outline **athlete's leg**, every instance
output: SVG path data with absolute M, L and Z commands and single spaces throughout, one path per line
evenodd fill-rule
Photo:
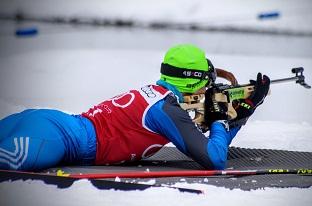
M 27 170 L 37 170 L 52 167 L 61 163 L 70 164 L 92 164 L 95 158 L 96 148 L 96 140 L 94 127 L 90 121 L 78 115 L 71 115 L 55 110 L 39 109 L 41 110 L 27 110 L 23 112 L 12 115 L 0 121 L 0 168 L 4 169 Z
M 26 110 L 26 111 L 12 115 L 0 121 L 0 168 L 4 169 L 25 170 L 37 170 L 57 165 L 63 159 L 65 152 L 65 147 L 62 138 L 61 133 L 50 120 L 45 117 L 40 110 Z

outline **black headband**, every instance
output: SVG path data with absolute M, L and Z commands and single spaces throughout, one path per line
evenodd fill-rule
M 162 63 L 161 66 L 161 73 L 168 76 L 182 78 L 190 78 L 202 80 L 208 80 L 210 79 L 214 81 L 216 77 L 213 65 L 212 64 L 208 58 L 207 61 L 209 69 L 208 71 L 203 71 L 191 69 L 181 68 L 176 67 L 168 64 Z

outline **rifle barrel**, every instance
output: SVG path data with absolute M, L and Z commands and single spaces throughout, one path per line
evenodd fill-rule
M 286 82 L 294 81 L 298 81 L 300 79 L 297 77 L 288 77 L 290 78 L 285 78 L 279 79 L 271 80 L 271 84 L 281 83 Z
M 296 76 L 287 78 L 275 79 L 270 81 L 271 84 L 275 84 L 287 82 L 294 81 L 299 84 L 308 89 L 309 89 L 312 87 L 305 82 L 305 78 L 302 74 L 302 73 L 298 75 L 296 72 Z M 229 89 L 241 88 L 243 87 L 254 86 L 253 84 L 242 84 L 244 85 L 239 85 L 233 86 Z M 299 70 L 299 72 L 301 72 L 304 70 Z

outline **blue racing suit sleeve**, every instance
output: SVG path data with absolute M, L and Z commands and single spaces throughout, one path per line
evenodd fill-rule
M 213 124 L 212 122 L 209 138 L 209 142 L 207 145 L 207 154 L 208 152 L 210 158 L 214 165 L 215 170 L 216 169 L 224 169 L 226 165 L 227 155 L 228 151 L 228 147 L 239 130 L 241 128 L 237 127 L 233 128 L 229 131 L 227 131 L 224 127 L 222 123 L 218 122 L 214 122 Z
M 164 136 L 176 146 L 179 150 L 193 159 L 207 169 L 224 169 L 227 157 L 228 146 L 240 128 L 231 129 L 228 133 L 221 123 L 214 122 L 208 139 L 193 122 L 188 113 L 180 107 L 175 97 L 169 95 L 164 99 L 152 106 L 147 113 L 145 119 L 145 124 L 151 130 Z

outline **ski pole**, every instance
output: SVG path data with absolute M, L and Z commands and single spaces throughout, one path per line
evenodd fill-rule
M 62 172 L 58 172 L 57 176 L 64 176 L 82 179 L 94 179 L 115 178 L 117 177 L 122 178 L 150 178 L 173 177 L 198 177 L 227 176 L 236 176 L 257 175 L 280 174 L 285 174 L 308 175 L 312 175 L 312 169 L 264 169 L 262 170 L 186 170 L 164 171 L 133 171 L 123 172 L 101 173 L 96 173 L 74 174 L 66 174 Z
M 67 174 L 60 175 L 60 169 L 57 175 L 52 173 L 28 172 L 24 171 L 6 170 L 0 170 L 0 183 L 5 182 L 3 181 L 8 181 L 12 182 L 18 180 L 41 180 L 48 184 L 55 184 L 59 188 L 66 188 L 70 187 L 73 183 L 73 182 L 81 179 L 83 178 L 78 178 L 72 177 Z M 199 194 L 203 194 L 204 190 L 191 188 L 177 186 L 173 186 L 155 183 L 156 184 L 150 184 L 130 182 L 120 182 L 109 180 L 97 178 L 89 178 L 88 181 L 94 186 L 98 189 L 105 190 L 112 189 L 125 191 L 136 190 L 144 190 L 150 188 L 165 188 L 176 189 L 181 192 L 185 192 Z

